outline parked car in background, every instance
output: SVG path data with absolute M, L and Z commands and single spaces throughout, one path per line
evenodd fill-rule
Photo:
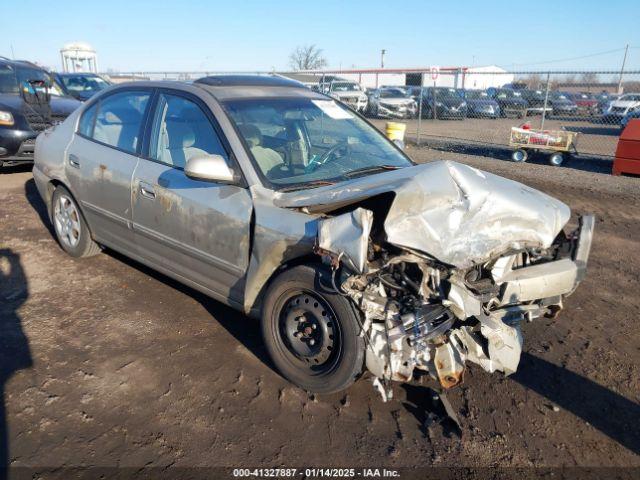
M 413 98 L 407 94 L 405 90 L 393 87 L 394 88 L 383 88 L 372 90 L 369 94 L 366 112 L 368 116 L 387 118 L 412 118 L 416 116 L 417 110 L 417 105 Z
M 620 122 L 620 126 L 621 130 L 625 129 L 630 120 L 635 119 L 639 119 L 640 117 L 640 109 L 636 109 L 630 111 L 626 114 L 625 115 Z
M 593 215 L 580 216 L 577 229 L 563 231 L 572 214 L 567 204 L 517 182 L 455 162 L 436 161 L 417 166 L 384 135 L 345 106 L 294 81 L 277 77 L 230 76 L 205 77 L 194 82 L 139 82 L 119 85 L 99 93 L 59 126 L 38 137 L 33 177 L 61 248 L 72 257 L 89 257 L 106 246 L 259 320 L 264 344 L 277 371 L 302 389 L 316 394 L 346 390 L 367 368 L 384 400 L 392 396 L 390 381 L 410 382 L 418 369 L 448 389 L 461 384 L 468 361 L 490 372 L 515 373 L 523 350 L 523 330 L 530 321 L 556 315 L 586 274 L 594 223 Z M 542 321 L 535 335 L 540 336 L 548 322 Z M 241 322 L 240 329 L 252 328 L 253 322 Z
M 617 100 L 620 96 L 620 95 L 608 93 L 609 92 L 602 92 L 594 95 L 598 103 L 597 106 L 597 112 L 602 115 L 609 107 L 612 101 Z
M 549 100 L 548 100 L 551 105 L 553 115 L 558 116 L 575 116 L 578 112 L 578 107 L 567 95 L 562 92 L 555 91 L 551 91 L 549 94 Z
M 521 91 L 511 89 L 490 87 L 487 91 L 488 95 L 498 103 L 500 107 L 501 116 L 505 117 L 512 116 L 519 118 L 524 118 L 529 107 L 528 102 L 523 97 Z
M 489 95 L 486 91 L 480 90 L 465 90 L 461 92 L 467 104 L 467 117 L 488 118 L 496 118 L 500 117 L 501 113 L 499 104 L 493 99 Z
M 598 114 L 598 101 L 595 96 L 591 93 L 587 92 L 563 92 L 567 97 L 577 105 L 577 111 L 579 114 L 591 116 Z
M 546 91 L 538 90 L 520 89 L 519 91 L 528 104 L 527 111 L 527 115 L 538 114 L 545 112 L 546 115 L 551 114 L 553 110 L 548 98 L 546 100 L 546 108 L 545 105 Z
M 367 106 L 368 100 L 367 96 L 360 85 L 355 82 L 340 80 L 335 80 L 328 83 L 320 84 L 320 91 L 345 104 L 358 112 L 364 112 Z
M 612 124 L 619 124 L 622 119 L 630 112 L 640 109 L 640 93 L 628 93 L 621 96 L 617 99 L 611 102 L 607 110 L 603 113 L 602 122 Z
M 58 83 L 62 88 L 64 93 L 81 101 L 86 101 L 96 93 L 111 85 L 112 83 L 99 75 L 91 73 L 56 73 L 55 77 Z
M 465 99 L 461 97 L 455 88 L 439 87 L 425 87 L 422 91 L 422 114 L 423 118 L 451 119 L 457 119 L 461 120 L 467 117 L 467 103 Z
M 33 158 L 36 138 L 39 133 L 63 120 L 80 105 L 78 101 L 63 94 L 55 84 L 51 75 L 43 69 L 32 63 L 24 61 L 14 61 L 0 57 L 0 166 L 32 162 Z

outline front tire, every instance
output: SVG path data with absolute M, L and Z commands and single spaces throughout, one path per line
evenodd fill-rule
M 56 236 L 58 242 L 63 250 L 71 256 L 76 258 L 93 256 L 100 253 L 101 249 L 99 245 L 93 241 L 88 226 L 76 201 L 69 191 L 64 186 L 58 186 L 54 191 L 52 198 L 52 214 L 51 218 Z
M 336 292 L 331 285 L 331 272 L 321 266 L 315 267 L 304 265 L 282 272 L 269 286 L 263 303 L 261 327 L 265 345 L 274 364 L 281 374 L 291 382 L 310 392 L 317 393 L 332 393 L 348 388 L 362 372 L 365 349 L 364 339 L 359 335 L 360 329 L 358 314 L 350 300 Z

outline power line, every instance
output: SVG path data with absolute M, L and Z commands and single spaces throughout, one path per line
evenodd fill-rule
M 554 63 L 564 62 L 583 59 L 590 58 L 598 56 L 606 55 L 617 52 L 624 51 L 625 47 L 596 53 L 581 56 L 552 60 L 531 63 L 509 64 L 512 66 L 525 66 L 540 65 Z M 635 48 L 634 46 L 630 48 Z

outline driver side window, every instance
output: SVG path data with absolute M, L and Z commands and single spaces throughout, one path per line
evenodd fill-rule
M 170 166 L 183 170 L 187 161 L 195 157 L 210 154 L 219 155 L 226 159 L 227 155 L 211 122 L 202 110 L 195 102 L 180 96 L 162 93 L 159 97 L 154 115 L 150 140 L 149 156 L 153 159 Z

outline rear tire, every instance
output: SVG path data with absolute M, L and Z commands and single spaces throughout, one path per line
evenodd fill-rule
M 57 186 L 53 193 L 52 198 L 51 222 L 52 221 L 57 240 L 63 250 L 71 256 L 77 258 L 94 256 L 101 252 L 100 246 L 91 238 L 91 234 L 85 219 L 76 201 L 69 191 L 64 186 Z
M 296 267 L 279 274 L 268 288 L 262 308 L 262 332 L 265 344 L 271 358 L 280 373 L 291 382 L 308 391 L 315 393 L 331 393 L 346 389 L 357 379 L 363 368 L 365 348 L 364 339 L 359 336 L 360 328 L 358 314 L 350 300 L 336 292 L 331 285 L 331 272 L 321 266 L 315 267 L 305 265 Z

